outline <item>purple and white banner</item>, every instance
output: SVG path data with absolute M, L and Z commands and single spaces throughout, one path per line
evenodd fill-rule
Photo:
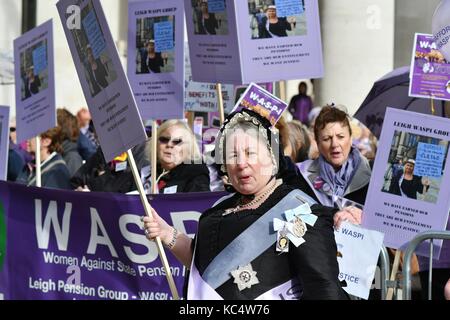
M 57 7 L 82 88 L 91 113 L 95 127 L 106 161 L 110 161 L 120 154 L 145 141 L 147 136 L 129 84 L 121 63 L 116 47 L 99 0 L 61 0 L 57 3 Z
M 409 241 L 420 232 L 432 230 L 445 230 L 450 207 L 450 173 L 448 152 L 450 137 L 450 119 L 387 108 L 376 157 L 365 205 L 362 223 L 363 227 L 385 233 L 384 246 L 404 250 Z M 427 242 L 423 242 L 416 253 L 425 256 L 429 256 L 429 247 Z M 436 241 L 434 257 L 439 257 L 442 241 Z
M 433 35 L 429 34 L 422 34 L 416 33 L 412 57 L 410 76 L 410 80 L 409 95 L 413 97 L 432 98 L 442 100 L 450 100 L 450 64 L 437 49 L 436 44 L 433 40 Z
M 6 299 L 68 300 L 77 299 L 171 300 L 170 292 L 162 265 L 158 255 L 155 243 L 147 240 L 141 226 L 140 217 L 145 214 L 139 197 L 134 196 L 106 193 L 87 193 L 41 189 L 8 183 L 0 182 L 0 294 Z M 150 203 L 167 222 L 188 235 L 195 235 L 198 218 L 203 211 L 212 206 L 225 193 L 191 193 L 187 194 L 159 195 L 152 196 Z M 170 266 L 178 291 L 181 296 L 186 269 L 166 250 Z
M 56 126 L 55 95 L 54 64 L 53 35 L 53 27 L 52 19 L 31 30 L 22 36 L 14 40 L 15 79 L 16 107 L 17 142 L 22 142 L 28 139 L 35 137 L 49 129 Z
M 9 146 L 9 118 L 10 108 L 7 106 L 0 106 L 0 180 L 7 181 L 8 154 Z
M 128 77 L 138 106 L 143 119 L 148 120 L 180 119 L 184 117 L 184 28 L 184 5 L 183 0 L 161 0 L 148 2 L 130 2 L 128 12 L 129 19 L 128 46 Z

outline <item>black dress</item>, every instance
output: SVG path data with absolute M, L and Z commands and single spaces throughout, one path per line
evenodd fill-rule
M 259 26 L 259 38 L 269 38 L 273 37 L 272 35 L 279 37 L 287 37 L 287 30 L 292 30 L 291 25 L 287 20 L 287 18 L 283 17 L 279 17 L 277 23 L 269 23 L 269 30 L 267 30 L 267 23 L 268 19 L 267 17 L 263 17 Z
M 208 19 L 204 19 L 202 15 L 202 13 L 201 12 L 198 16 L 198 26 L 199 30 L 198 33 L 201 34 L 206 34 L 215 35 L 216 33 L 216 29 L 218 29 L 218 22 L 216 18 L 214 13 L 209 13 L 209 17 Z
M 242 291 L 238 289 L 232 278 L 216 289 L 217 293 L 225 299 L 254 299 L 266 292 L 292 279 L 297 279 L 300 283 L 301 299 L 347 299 L 347 295 L 343 290 L 338 279 L 338 264 L 336 255 L 337 251 L 333 230 L 333 209 L 314 204 L 311 211 L 319 217 L 314 227 L 309 226 L 304 238 L 307 241 L 298 247 L 290 245 L 288 253 L 279 254 L 275 248 L 275 243 L 268 249 L 251 262 L 253 270 L 257 272 L 257 276 L 260 283 Z M 217 206 L 206 211 L 201 217 L 199 222 L 194 263 L 201 276 L 214 258 L 233 240 L 271 208 L 294 189 L 283 185 L 277 188 L 259 208 L 246 210 L 222 216 L 225 209 L 236 206 L 239 199 L 238 194 L 222 202 Z
M 389 189 L 389 193 L 400 195 L 405 194 L 408 198 L 417 199 L 417 193 L 423 193 L 423 189 L 424 185 L 422 183 L 422 176 L 413 175 L 413 179 L 409 180 L 403 179 L 401 185 L 401 190 L 399 185 L 403 172 L 399 171 L 398 174 L 392 177 L 391 182 Z
M 149 58 L 147 50 L 144 49 L 141 53 L 141 73 L 161 73 L 161 67 L 164 67 L 164 61 L 162 57 L 161 53 L 157 52 L 155 53 L 155 57 L 153 58 Z
M 161 177 L 158 184 L 160 193 L 165 193 L 165 190 L 170 188 L 177 193 L 183 192 L 206 192 L 210 191 L 210 187 L 209 170 L 205 164 L 185 164 L 183 163 L 169 171 L 169 173 Z M 162 169 L 158 168 L 159 175 Z

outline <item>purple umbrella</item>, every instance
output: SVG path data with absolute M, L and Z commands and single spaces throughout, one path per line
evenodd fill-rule
M 427 114 L 431 114 L 431 100 L 422 98 L 409 97 L 409 66 L 398 68 L 387 74 L 374 83 L 373 87 L 364 101 L 353 116 L 366 125 L 378 139 L 380 135 L 386 108 L 389 107 Z M 445 101 L 441 100 L 435 100 L 434 104 L 436 116 L 446 117 L 445 110 Z

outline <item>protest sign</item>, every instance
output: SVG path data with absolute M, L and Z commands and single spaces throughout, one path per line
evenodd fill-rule
M 210 3 L 185 0 L 187 27 L 194 81 L 216 83 L 247 84 L 251 82 L 270 82 L 284 80 L 306 78 L 318 78 L 323 76 L 322 47 L 321 43 L 319 13 L 317 0 L 305 0 L 303 6 L 301 1 L 282 1 L 268 0 L 263 3 L 251 0 L 235 1 L 227 1 L 221 11 L 214 5 L 214 13 L 210 8 Z M 281 16 L 278 11 L 267 7 L 275 4 L 280 6 Z M 275 24 L 273 17 L 277 20 Z
M 16 81 L 15 91 L 16 93 L 16 116 L 17 140 L 19 143 L 31 138 L 35 137 L 49 129 L 56 126 L 55 95 L 54 70 L 53 29 L 52 19 L 26 33 L 22 36 L 14 40 L 15 77 Z
M 217 91 L 215 83 L 206 83 L 193 81 L 188 47 L 186 42 L 185 47 L 185 90 L 185 111 L 206 112 L 217 112 L 219 108 L 218 103 Z M 233 85 L 228 85 L 224 84 L 222 87 L 222 95 L 225 113 L 230 113 L 234 106 L 233 99 Z M 205 122 L 205 126 L 208 126 L 209 122 Z
M 448 152 L 450 136 L 450 120 L 443 118 L 389 108 L 387 108 L 374 166 L 372 173 L 362 219 L 362 226 L 366 228 L 379 231 L 385 233 L 384 246 L 403 250 L 410 240 L 420 232 L 432 230 L 445 230 L 450 206 L 450 184 L 446 183 L 450 177 Z M 418 254 L 428 256 L 429 248 L 428 243 L 424 242 L 419 247 Z M 442 241 L 434 241 L 434 257 L 439 257 Z M 429 154 L 433 161 L 425 160 L 424 150 L 435 150 Z M 423 176 L 417 175 L 423 172 Z M 418 170 L 414 169 L 418 165 Z
M 409 96 L 425 98 L 431 98 L 443 100 L 450 100 L 450 63 L 446 61 L 443 55 L 437 50 L 436 45 L 433 39 L 433 35 L 416 33 L 415 36 L 410 73 L 410 77 Z
M 446 150 L 445 146 L 427 143 L 419 142 L 418 144 L 414 170 L 414 175 L 431 177 L 440 178 L 442 175 L 442 171 L 445 154 Z
M 226 7 L 225 2 L 225 0 L 209 0 L 207 1 L 208 7 L 208 12 L 215 13 L 219 13 L 225 11 Z
M 88 39 L 89 44 L 92 49 L 93 53 L 95 59 L 98 59 L 103 51 L 106 49 L 106 43 L 102 33 L 101 29 L 97 20 L 96 15 L 94 10 L 90 10 L 84 18 L 82 22 L 85 31 Z
M 42 189 L 14 184 L 0 182 L 0 253 L 7 253 L 0 256 L 0 280 L 0 292 L 6 299 L 23 300 L 64 300 L 107 299 L 130 300 L 168 300 L 170 293 L 155 243 L 148 240 L 141 228 L 142 224 L 140 217 L 144 215 L 144 210 L 138 196 L 104 193 L 88 193 Z M 198 219 L 203 211 L 212 206 L 225 193 L 192 193 L 188 194 L 156 195 L 152 196 L 152 205 L 162 218 L 182 232 L 192 236 L 196 233 Z M 171 270 L 178 288 L 182 288 L 187 270 L 168 252 Z M 7 232 L 2 232 L 2 221 L 6 218 Z M 2 252 L 2 243 L 7 245 Z
M 0 180 L 6 181 L 7 179 L 8 156 L 9 142 L 9 118 L 10 108 L 7 106 L 0 106 Z
M 282 114 L 287 107 L 286 103 L 254 83 L 251 83 L 238 102 L 233 110 L 233 111 L 237 111 L 241 110 L 245 108 L 252 110 L 258 113 L 262 116 L 269 120 L 272 125 L 275 125 L 280 118 Z
M 127 74 L 142 117 L 146 120 L 180 119 L 184 117 L 184 48 L 184 21 L 183 0 L 161 0 L 149 2 L 129 2 L 128 61 Z
M 298 15 L 303 13 L 303 1 L 295 0 L 275 0 L 276 10 L 278 18 L 279 17 L 285 17 Z
M 82 88 L 94 122 L 96 132 L 106 161 L 110 161 L 140 143 L 144 142 L 147 136 L 129 84 L 121 64 L 119 56 L 99 0 L 61 0 L 57 3 L 57 7 Z
M 375 274 L 378 259 L 383 243 L 383 234 L 379 232 L 365 229 L 347 222 L 343 222 L 340 228 L 335 231 L 335 237 L 338 250 L 339 276 L 339 280 L 346 281 L 347 286 L 343 288 L 347 293 L 364 299 L 368 299 L 371 287 Z

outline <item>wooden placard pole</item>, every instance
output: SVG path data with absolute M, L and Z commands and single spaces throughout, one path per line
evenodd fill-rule
M 131 149 L 127 151 L 128 158 L 132 171 L 135 182 L 138 188 L 139 193 L 145 212 L 148 217 L 153 218 L 150 205 L 144 189 L 138 169 L 133 155 Z M 165 251 L 162 244 L 161 240 L 158 236 L 155 240 L 158 251 L 159 256 L 163 264 L 165 271 L 167 280 L 174 300 L 179 300 L 179 296 L 169 265 Z M 152 125 L 152 146 L 154 141 L 156 145 L 156 136 L 153 132 L 156 122 L 155 120 Z M 156 162 L 151 162 L 152 170 L 152 182 L 154 178 L 153 172 L 154 167 L 156 172 Z M 152 153 L 156 153 L 156 148 L 152 149 Z M 152 189 L 157 186 L 153 183 L 152 183 Z
M 224 123 L 225 119 L 224 105 L 223 100 L 222 89 L 222 85 L 219 83 L 217 83 L 216 86 L 216 92 L 218 100 L 218 107 L 220 122 L 221 126 Z
M 282 101 L 286 101 L 286 81 L 282 80 L 283 81 L 279 81 L 279 88 L 280 98 Z
M 36 167 L 36 187 L 42 187 L 41 172 L 41 156 L 40 152 L 41 146 L 41 139 L 39 135 L 35 137 L 36 141 L 35 155 Z

